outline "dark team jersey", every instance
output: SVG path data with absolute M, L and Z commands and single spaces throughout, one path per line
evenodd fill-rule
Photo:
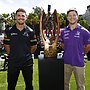
M 24 58 L 31 57 L 31 47 L 32 45 L 36 45 L 37 43 L 36 36 L 34 35 L 34 31 L 29 27 L 26 25 L 24 29 L 21 31 L 18 30 L 15 24 L 13 27 L 12 27 L 8 30 L 6 30 L 4 42 L 4 44 L 10 45 L 10 53 L 9 58 L 14 59 Z

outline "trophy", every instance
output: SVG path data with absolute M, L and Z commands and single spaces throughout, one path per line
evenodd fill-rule
M 51 15 L 50 8 L 51 10 L 51 5 L 48 5 L 48 12 L 49 13 L 45 14 L 44 9 L 41 13 L 40 22 L 40 33 L 41 37 L 44 47 L 44 57 L 46 58 L 50 58 L 48 57 L 53 58 L 51 57 L 55 58 L 57 55 L 57 46 L 60 30 L 60 29 L 58 17 L 56 9 L 55 9 L 53 13 Z

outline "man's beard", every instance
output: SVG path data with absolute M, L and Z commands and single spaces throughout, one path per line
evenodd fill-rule
M 23 25 L 25 22 L 24 21 L 22 22 L 18 21 L 16 22 L 20 25 Z
M 22 23 L 18 22 L 19 25 L 23 25 L 24 23 L 25 22 Z

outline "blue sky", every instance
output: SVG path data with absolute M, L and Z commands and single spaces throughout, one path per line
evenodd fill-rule
M 52 5 L 51 6 L 51 11 L 53 12 L 55 8 L 57 11 L 57 12 L 62 13 L 66 13 L 68 9 L 72 8 L 76 8 L 79 14 L 84 14 L 86 10 L 88 5 L 90 5 L 90 0 L 0 0 L 0 14 L 5 13 L 10 13 L 14 12 L 19 8 L 24 8 L 27 12 L 28 13 L 33 11 L 33 9 L 31 8 L 38 6 L 38 7 L 42 7 L 45 11 L 46 13 L 47 11 L 48 4 Z

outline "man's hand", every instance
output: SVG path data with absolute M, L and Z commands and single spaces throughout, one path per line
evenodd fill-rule
M 90 44 L 86 45 L 85 44 L 84 51 L 86 53 L 88 53 L 90 50 Z

